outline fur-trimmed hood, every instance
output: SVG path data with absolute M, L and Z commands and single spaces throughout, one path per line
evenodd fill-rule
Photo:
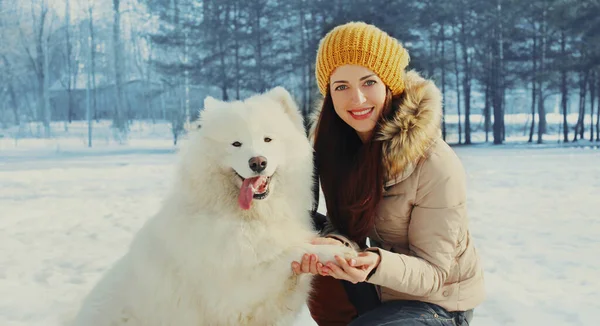
M 428 149 L 441 135 L 442 105 L 442 97 L 440 91 L 433 82 L 422 77 L 416 71 L 409 71 L 405 76 L 405 87 L 404 99 L 395 112 L 394 116 L 383 123 L 381 131 L 376 137 L 384 142 L 383 146 L 384 164 L 387 176 L 385 183 L 386 188 L 407 178 L 414 170 L 415 165 Z M 311 118 L 310 140 L 314 140 L 314 133 L 322 105 L 321 100 Z

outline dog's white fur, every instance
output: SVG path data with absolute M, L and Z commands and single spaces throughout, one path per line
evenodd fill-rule
M 306 274 L 295 276 L 291 269 L 291 261 L 300 261 L 303 254 L 308 252 L 317 253 L 322 261 L 333 260 L 334 255 L 353 255 L 350 249 L 342 246 L 315 246 L 308 244 L 315 235 L 309 215 L 312 197 L 312 149 L 304 133 L 303 121 L 291 96 L 285 89 L 278 87 L 264 94 L 256 95 L 246 100 L 226 103 L 208 97 L 201 115 L 199 128 L 191 133 L 187 146 L 183 149 L 174 185 L 158 213 L 145 224 L 135 237 L 128 252 L 108 271 L 86 298 L 73 324 L 79 326 L 136 326 L 171 325 L 175 326 L 224 325 L 291 325 L 309 296 L 311 277 Z M 254 199 L 249 210 L 241 209 L 237 201 L 241 179 L 234 172 L 245 178 L 253 175 L 247 160 L 258 155 L 266 156 L 268 163 L 265 174 L 272 175 L 269 196 L 263 200 Z M 231 146 L 236 141 L 242 143 L 241 147 Z M 266 136 L 273 140 L 264 142 Z

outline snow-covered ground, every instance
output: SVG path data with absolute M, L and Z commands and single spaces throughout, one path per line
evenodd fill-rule
M 15 147 L 13 139 L 0 140 L 0 291 L 0 326 L 40 326 L 57 325 L 57 317 L 72 306 L 73 300 L 85 294 L 109 265 L 124 252 L 133 235 L 146 219 L 154 213 L 167 189 L 177 154 L 170 142 L 170 135 L 161 130 L 160 137 L 141 137 L 130 139 L 127 145 L 117 145 L 106 139 L 105 144 L 88 150 L 81 139 L 43 140 L 21 139 Z M 600 212 L 600 150 L 589 148 L 559 148 L 529 149 L 507 146 L 456 147 L 466 168 L 469 185 L 469 209 L 473 235 L 484 263 L 488 298 L 475 312 L 474 325 L 595 325 L 600 318 Z M 315 325 L 305 311 L 297 325 Z

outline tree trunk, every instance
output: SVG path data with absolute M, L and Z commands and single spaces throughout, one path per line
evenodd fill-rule
M 148 44 L 147 50 L 148 52 L 148 64 L 146 69 L 145 78 L 148 85 L 153 85 L 152 78 L 152 69 L 151 64 L 155 58 L 153 57 L 154 53 L 153 42 L 151 38 L 147 38 Z M 144 92 L 145 104 L 147 107 L 147 119 L 151 120 L 154 125 L 156 122 L 155 108 L 150 94 L 151 90 L 147 90 Z
M 254 54 L 256 74 L 256 79 L 258 86 L 257 92 L 264 92 L 266 89 L 265 83 L 263 77 L 263 69 L 262 36 L 261 30 L 262 8 L 262 0 L 253 0 L 254 7 L 253 32 L 255 39 L 254 50 Z
M 47 2 L 43 0 L 41 4 L 39 19 L 37 27 L 35 21 L 33 21 L 35 28 L 35 46 L 36 56 L 35 60 L 32 59 L 33 66 L 36 73 L 37 85 L 37 93 L 38 109 L 37 120 L 43 124 L 45 137 L 50 137 L 50 109 L 47 103 L 47 93 L 48 89 L 47 85 L 48 71 L 47 63 L 48 61 L 47 54 L 44 50 L 48 50 L 47 44 L 44 41 L 44 29 L 48 11 Z M 35 20 L 34 2 L 32 1 L 31 5 L 32 17 Z
M 502 47 L 501 39 L 502 41 L 501 19 L 501 5 L 500 0 L 498 0 L 496 8 L 497 10 L 496 20 L 497 24 L 494 29 L 495 41 L 492 42 L 491 48 L 493 56 L 492 63 L 492 99 L 494 119 L 493 128 L 493 144 L 502 144 L 503 140 L 502 133 L 502 121 L 503 117 L 502 106 L 502 55 L 501 51 Z
M 464 70 L 463 79 L 463 87 L 465 107 L 465 144 L 470 145 L 471 143 L 471 135 L 470 112 L 471 81 L 471 71 L 470 60 L 468 52 L 467 39 L 464 12 L 462 17 L 461 15 L 461 30 L 460 41 L 462 49 Z
M 308 48 L 306 31 L 308 27 L 306 23 L 305 10 L 306 0 L 301 0 L 298 9 L 299 9 L 300 27 L 300 38 L 302 53 L 301 58 L 302 62 L 301 67 L 302 89 L 302 113 L 306 121 L 309 113 L 308 92 L 309 91 L 306 87 L 308 84 L 308 80 L 311 76 L 310 72 L 306 69 L 307 63 L 310 61 L 305 58 L 308 53 Z
M 91 82 L 92 110 L 91 112 L 94 120 L 98 121 L 99 117 L 97 113 L 97 108 L 96 85 L 96 69 L 95 65 L 96 63 L 95 40 L 95 33 L 93 21 L 93 10 L 92 1 L 88 0 L 88 17 L 90 45 L 91 73 Z
M 498 4 L 497 6 L 498 10 L 499 24 L 499 36 L 498 40 L 499 54 L 499 76 L 499 88 L 498 90 L 500 99 L 498 99 L 500 108 L 500 112 L 501 138 L 504 143 L 506 138 L 505 115 L 506 108 L 505 107 L 505 87 L 504 54 L 504 32 L 502 6 L 502 0 L 498 0 Z
M 68 108 L 67 119 L 70 124 L 74 117 L 74 110 L 72 89 L 74 80 L 73 79 L 74 72 L 72 62 L 72 48 L 70 30 L 71 26 L 70 15 L 70 0 L 65 0 L 65 34 L 66 42 L 65 46 L 66 50 L 66 65 L 68 78 L 67 79 L 67 84 Z
M 123 55 L 121 47 L 120 4 L 120 0 L 113 0 L 113 31 L 112 35 L 114 58 L 115 80 L 115 89 L 116 97 L 114 117 L 113 116 L 114 127 L 118 129 L 121 133 L 125 133 L 127 129 L 126 117 L 125 116 L 124 97 L 122 88 L 123 84 L 123 72 L 124 66 L 122 61 L 123 59 Z
M 563 140 L 566 144 L 568 141 L 568 124 L 567 120 L 568 114 L 568 96 L 567 73 L 566 69 L 563 64 L 561 68 L 561 87 L 560 85 L 561 93 L 561 102 L 563 117 Z M 565 31 L 561 31 L 561 42 L 560 40 L 561 48 L 561 52 L 562 58 L 566 58 L 566 36 L 564 32 Z
M 532 97 L 531 112 L 531 123 L 528 142 L 531 143 L 533 142 L 533 137 L 535 128 L 536 110 L 536 106 L 537 92 L 536 88 L 537 84 L 537 60 L 538 62 L 537 53 L 537 37 L 535 32 L 533 37 L 532 56 L 532 77 L 531 81 L 532 87 L 531 99 Z
M 17 97 L 13 83 L 14 79 L 11 67 L 7 57 L 3 54 L 0 54 L 0 58 L 4 68 L 3 75 L 8 79 L 7 86 L 7 90 L 12 109 L 13 114 L 15 119 L 15 123 L 17 127 L 20 126 L 20 113 L 19 113 Z
M 48 33 L 44 43 L 43 57 L 44 65 L 43 63 L 44 70 L 43 77 L 43 99 L 44 103 L 43 106 L 45 137 L 48 138 L 51 136 L 51 110 L 49 98 L 50 81 L 49 64 L 50 59 L 49 58 L 50 53 L 49 46 L 49 42 L 50 34 Z
M 440 28 L 441 42 L 441 55 L 440 60 L 441 58 L 442 81 L 441 79 L 442 87 L 442 95 L 443 99 L 442 112 L 442 138 L 446 141 L 446 108 L 445 110 L 446 104 L 446 68 L 445 61 L 446 63 L 445 56 L 445 25 L 443 21 Z
M 13 84 L 9 82 L 8 87 L 8 91 L 12 106 L 13 113 L 15 118 L 15 123 L 18 128 L 20 125 L 20 114 L 19 112 L 17 98 L 15 90 Z
M 308 40 L 311 47 L 317 44 L 320 30 L 316 26 L 324 26 L 325 16 L 327 14 L 319 10 L 316 6 L 312 6 L 312 8 L 310 16 L 310 20 L 307 25 L 314 28 L 308 36 Z M 308 98 L 308 102 L 311 106 L 313 102 L 313 97 L 317 92 L 316 79 L 312 77 L 315 70 L 315 61 L 311 58 L 308 62 L 306 67 L 308 75 L 310 76 L 308 79 L 308 91 L 309 93 Z M 310 113 L 310 108 L 308 112 Z
M 491 122 L 491 82 L 489 77 L 490 76 L 486 77 L 485 91 L 484 118 L 484 124 L 485 138 L 485 142 L 488 143 L 489 141 L 489 137 Z
M 597 103 L 596 118 L 596 141 L 600 141 L 600 97 L 599 99 Z M 596 86 L 597 88 L 597 94 L 600 96 L 600 72 L 599 70 L 597 74 L 598 78 L 598 81 Z
M 456 85 L 457 106 L 458 126 L 458 136 L 459 140 L 458 141 L 460 145 L 462 142 L 462 134 L 461 111 L 461 103 L 460 80 L 460 75 L 458 55 L 458 46 L 456 38 L 453 37 L 453 42 L 452 40 L 454 55 L 455 81 Z
M 583 139 L 584 125 L 585 111 L 586 97 L 586 93 L 589 75 L 589 71 L 585 69 L 579 74 L 580 80 L 579 87 L 580 85 L 579 104 L 578 119 L 575 127 L 575 131 L 573 140 L 574 142 L 579 139 Z
M 226 59 L 228 52 L 226 48 L 225 39 L 225 37 L 219 37 L 217 41 L 218 46 L 219 50 L 219 56 L 222 79 L 221 77 L 223 101 L 228 101 L 229 99 L 228 91 L 229 87 L 229 78 L 227 70 L 228 64 L 226 63 Z M 230 10 L 229 3 L 227 3 L 225 9 L 224 15 L 224 20 L 222 24 L 223 28 L 221 31 L 223 33 L 228 33 L 229 20 L 230 16 Z
M 585 125 L 584 126 L 585 118 L 586 105 L 587 91 L 587 86 L 590 74 L 588 70 L 586 68 L 585 73 L 585 78 L 583 82 L 582 89 L 582 93 L 583 95 L 581 99 L 580 114 L 580 129 L 579 127 L 580 135 L 579 139 L 584 139 L 584 135 Z
M 436 43 L 434 39 L 434 37 L 433 26 L 432 29 L 429 34 L 430 35 L 429 44 L 429 56 L 430 60 L 428 62 L 428 76 L 433 76 L 434 74 L 435 67 L 433 62 L 435 57 L 435 49 Z
M 545 117 L 545 108 L 543 95 L 542 88 L 541 90 L 542 85 L 539 85 L 538 94 L 538 120 L 539 118 L 537 137 L 537 143 L 539 144 L 543 143 L 543 136 L 545 128 Z M 541 80 L 539 84 L 542 84 Z
M 501 102 L 500 93 L 499 76 L 500 72 L 498 56 L 499 56 L 497 46 L 493 46 L 494 59 L 492 62 L 492 75 L 491 94 L 493 113 L 494 118 L 493 127 L 493 144 L 502 144 L 502 128 L 501 121 L 502 117 Z
M 537 143 L 539 144 L 543 143 L 543 135 L 546 131 L 546 121 L 545 104 L 545 100 L 543 92 L 544 87 L 542 78 L 538 78 L 539 83 L 538 86 L 538 124 Z M 540 72 L 539 76 L 544 76 L 545 70 L 546 45 L 547 31 L 547 24 L 546 20 L 547 10 L 545 7 L 543 10 L 543 17 L 541 25 L 541 29 L 540 50 L 541 48 Z
M 597 81 L 598 75 L 594 72 L 593 71 L 589 82 L 590 94 L 590 141 L 591 143 L 594 139 L 594 126 L 593 122 L 594 112 L 594 106 L 596 98 L 596 88 L 595 84 L 599 81 Z
M 233 23 L 234 33 L 233 37 L 234 41 L 234 51 L 235 73 L 235 84 L 236 100 L 240 100 L 240 89 L 241 87 L 240 82 L 241 78 L 240 55 L 239 51 L 240 47 L 239 38 L 240 31 L 239 24 L 240 15 L 239 14 L 240 10 L 239 5 L 239 1 L 234 1 L 234 16 Z
M 89 49 L 88 56 L 88 60 L 90 61 L 86 67 L 87 82 L 86 89 L 86 118 L 88 126 L 88 147 L 92 148 L 93 136 L 92 111 L 91 89 L 92 87 L 92 67 L 91 62 L 92 60 L 93 46 L 91 34 L 92 29 L 90 25 L 90 33 L 88 37 L 88 45 Z M 89 13 L 90 24 L 92 19 L 92 12 L 90 0 L 88 0 L 88 15 Z

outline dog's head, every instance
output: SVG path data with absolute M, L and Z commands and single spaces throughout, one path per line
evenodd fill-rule
M 210 97 L 205 98 L 204 108 L 200 116 L 201 127 L 199 133 L 204 140 L 211 159 L 228 178 L 232 186 L 239 190 L 238 197 L 239 206 L 243 209 L 249 209 L 253 201 L 267 199 L 274 190 L 277 179 L 281 180 L 282 174 L 288 173 L 298 165 L 306 166 L 307 159 L 312 159 L 312 150 L 305 133 L 302 116 L 290 94 L 283 87 L 277 87 L 263 94 L 256 95 L 243 101 L 223 102 Z

